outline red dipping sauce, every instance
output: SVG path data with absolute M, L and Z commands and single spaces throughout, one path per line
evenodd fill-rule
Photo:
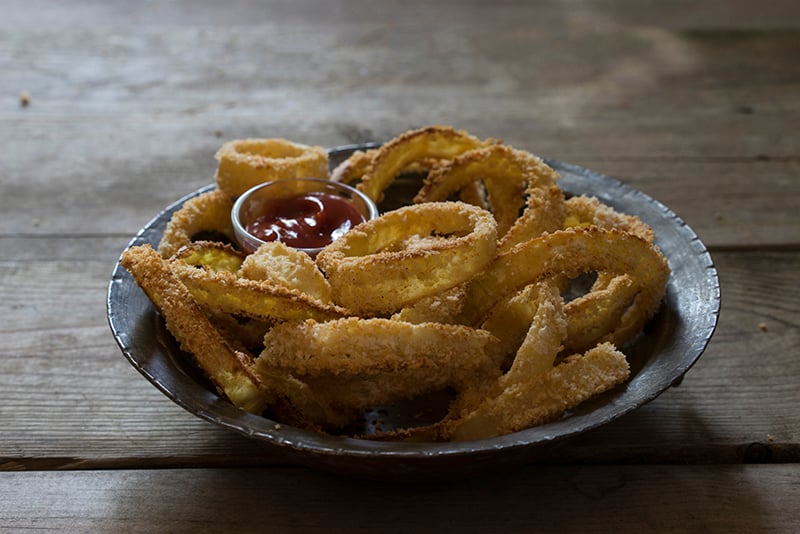
M 358 224 L 365 221 L 365 217 L 346 199 L 323 192 L 310 192 L 296 197 L 268 200 L 263 203 L 262 214 L 246 226 L 246 231 L 264 241 L 278 241 L 295 248 L 320 248 L 326 246 Z

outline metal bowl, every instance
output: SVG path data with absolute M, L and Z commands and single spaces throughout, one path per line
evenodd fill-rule
M 681 380 L 704 351 L 716 327 L 720 306 L 720 289 L 717 273 L 706 247 L 688 225 L 664 205 L 621 182 L 579 166 L 551 160 L 546 161 L 562 175 L 560 185 L 567 194 L 589 194 L 620 211 L 638 216 L 655 229 L 657 244 L 668 259 L 672 270 L 662 307 L 638 338 L 623 349 L 630 360 L 632 374 L 629 382 L 583 404 L 553 422 L 508 435 L 475 441 L 439 443 L 405 443 L 374 441 L 310 432 L 242 411 L 219 397 L 202 379 L 166 329 L 157 311 L 124 268 L 116 264 L 109 286 L 107 300 L 109 325 L 124 355 L 141 374 L 175 403 L 205 420 L 258 441 L 291 461 L 337 473 L 386 480 L 444 479 L 465 476 L 533 461 L 548 447 L 612 421 L 650 401 Z M 156 247 L 172 214 L 188 199 L 214 187 L 210 185 L 174 202 L 145 226 L 133 239 L 129 246 L 149 243 Z M 387 198 L 398 205 L 407 203 L 420 184 L 399 180 Z M 399 405 L 379 410 L 379 414 L 385 424 L 402 424 L 413 407 Z M 354 145 L 330 150 L 332 167 L 355 151 L 376 145 Z M 363 425 L 369 427 L 371 418 L 367 414 Z

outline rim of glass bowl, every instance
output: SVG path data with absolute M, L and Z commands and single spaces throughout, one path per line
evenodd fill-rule
M 240 219 L 240 214 L 246 202 L 258 191 L 276 184 L 295 182 L 317 184 L 322 187 L 316 188 L 312 187 L 298 192 L 302 193 L 326 191 L 346 192 L 349 198 L 356 197 L 366 206 L 368 213 L 363 213 L 366 221 L 378 218 L 379 212 L 374 201 L 356 188 L 343 183 L 321 178 L 305 177 L 270 181 L 252 187 L 237 198 L 231 210 L 231 219 L 236 239 L 240 246 L 246 249 L 250 248 L 242 241 L 250 241 L 257 246 L 266 242 L 247 231 Z M 294 247 L 314 257 L 323 247 L 306 248 Z

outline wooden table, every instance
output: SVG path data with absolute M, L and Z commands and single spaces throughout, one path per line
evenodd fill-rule
M 585 2 L 367 2 L 325 1 L 104 3 L 0 0 L 0 414 L 0 530 L 135 531 L 251 530 L 262 527 L 275 531 L 414 531 L 444 528 L 454 531 L 696 530 L 733 532 L 796 531 L 800 526 L 800 289 L 800 4 L 794 1 L 639 2 L 634 0 Z M 106 323 L 105 296 L 112 267 L 129 238 L 164 206 L 213 180 L 215 151 L 225 139 L 275 136 L 326 146 L 387 139 L 406 129 L 432 123 L 451 124 L 549 157 L 582 165 L 619 179 L 668 205 L 697 232 L 710 249 L 721 279 L 723 302 L 719 326 L 706 352 L 682 383 L 636 412 L 564 444 L 544 461 L 459 482 L 391 484 L 341 478 L 283 462 L 258 444 L 200 420 L 166 399 L 123 359 Z

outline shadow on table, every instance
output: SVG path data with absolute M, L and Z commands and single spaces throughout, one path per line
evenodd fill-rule
M 408 532 L 445 529 L 461 532 L 557 531 L 562 532 L 623 528 L 715 530 L 735 531 L 744 525 L 756 532 L 771 519 L 760 496 L 773 489 L 758 470 L 766 466 L 740 465 L 667 466 L 663 465 L 554 466 L 532 465 L 520 469 L 454 482 L 394 484 L 342 478 L 301 467 L 283 467 L 134 471 L 126 476 L 125 488 L 117 494 L 116 515 L 147 526 L 157 524 L 169 531 L 180 531 L 188 525 L 219 531 L 256 530 L 304 532 L 322 528 L 348 532 L 371 529 L 383 532 Z M 140 510 L 147 510 L 147 517 L 136 517 Z

